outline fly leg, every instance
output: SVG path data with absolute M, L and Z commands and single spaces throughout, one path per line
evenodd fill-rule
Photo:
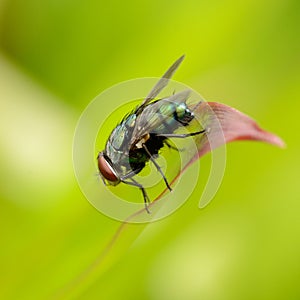
M 130 178 L 128 179 L 132 181 L 129 181 L 121 179 L 121 183 L 122 182 L 129 185 L 137 187 L 142 191 L 145 207 L 145 209 L 149 215 L 151 213 L 148 207 L 149 207 L 150 200 L 147 194 L 145 189 L 142 185 L 132 178 Z
M 160 167 L 155 160 L 149 151 L 145 144 L 143 144 L 143 147 L 150 159 L 153 163 L 163 178 L 167 187 L 171 192 L 172 190 L 163 172 Z
M 170 126 L 166 121 L 165 123 L 165 118 L 163 118 L 161 114 L 158 114 L 159 117 L 162 123 L 163 123 L 166 128 L 168 132 L 172 132 L 172 128 Z M 164 143 L 169 147 L 167 148 L 172 149 L 178 152 L 184 151 L 186 149 L 179 149 L 170 144 L 166 138 L 164 141 Z M 175 95 L 175 90 L 174 93 Z
M 185 148 L 179 148 L 175 147 L 172 145 L 166 140 L 164 142 L 167 146 L 168 148 L 174 150 L 178 152 L 181 152 L 185 150 Z
M 169 134 L 167 133 L 163 134 L 156 134 L 156 136 L 160 136 L 168 138 L 184 138 L 193 136 L 204 133 L 207 130 L 202 130 L 200 131 L 191 133 L 183 134 L 171 134 L 173 133 Z
M 129 178 L 129 179 L 133 179 L 130 177 L 132 177 L 139 173 L 142 169 L 143 168 L 139 168 L 135 169 L 133 172 L 133 170 L 126 174 L 122 176 L 120 176 L 120 180 L 123 182 L 125 180 Z

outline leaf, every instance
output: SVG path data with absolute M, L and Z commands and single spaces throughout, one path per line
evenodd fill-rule
M 285 143 L 277 136 L 259 127 L 255 121 L 246 115 L 233 108 L 220 103 L 212 102 L 202 102 L 190 107 L 194 113 L 195 117 L 206 131 L 206 134 L 196 136 L 197 151 L 174 178 L 171 183 L 174 183 L 178 178 L 191 164 L 204 155 L 222 145 L 231 142 L 241 140 L 252 140 L 264 142 L 275 145 L 279 147 L 284 147 Z M 77 296 L 85 290 L 100 276 L 118 260 L 119 260 L 126 251 L 147 225 L 148 224 L 129 224 L 137 215 L 145 213 L 144 208 L 129 217 L 121 224 L 109 243 L 98 257 L 72 282 L 63 290 L 58 293 L 59 297 L 70 298 Z M 167 190 L 166 188 L 150 205 L 151 208 L 158 203 L 162 196 Z
M 281 138 L 259 127 L 257 123 L 248 116 L 233 108 L 217 102 L 202 102 L 195 105 L 190 106 L 196 118 L 201 125 L 206 130 L 206 134 L 196 136 L 195 139 L 197 147 L 197 151 L 184 166 L 181 171 L 174 178 L 171 182 L 172 185 L 190 165 L 207 153 L 227 143 L 240 140 L 249 140 L 265 142 L 283 148 L 285 145 Z M 206 187 L 201 198 L 209 198 L 210 201 L 215 193 L 203 196 L 209 190 L 208 188 L 209 182 Z M 201 208 L 207 205 L 208 201 L 201 199 L 199 205 Z M 220 176 L 220 181 L 223 175 L 222 171 L 220 175 L 209 176 L 213 183 L 216 179 L 215 176 Z M 213 189 L 217 190 L 216 185 Z M 161 195 L 160 196 L 155 201 L 160 199 Z
M 204 138 L 199 148 L 198 157 L 202 156 L 206 153 L 225 143 L 227 143 L 239 140 L 254 140 L 269 143 L 283 148 L 286 144 L 277 136 L 260 128 L 256 122 L 248 116 L 233 108 L 217 102 L 210 102 L 206 103 L 204 102 L 196 108 L 194 113 L 198 115 L 200 119 L 207 119 L 206 123 L 210 127 L 209 140 L 213 142 L 211 146 L 206 136 Z M 220 134 L 219 130 L 221 128 L 225 139 L 220 139 Z M 209 118 L 205 116 L 210 116 Z

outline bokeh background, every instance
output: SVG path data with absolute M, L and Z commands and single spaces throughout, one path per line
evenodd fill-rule
M 300 213 L 299 157 L 300 145 L 299 133 L 300 89 L 300 2 L 296 0 L 279 0 L 145 1 L 134 1 L 0 0 L 0 95 L 1 99 L 0 122 L 0 230 L 1 234 L 0 261 L 1 268 L 0 299 L 147 299 L 151 300 L 202 299 L 212 300 L 239 299 L 300 299 Z M 159 76 L 184 52 L 187 58 L 174 78 L 191 86 L 208 100 L 222 102 L 238 109 L 259 120 L 260 125 L 282 137 L 288 146 L 284 150 L 261 143 L 241 142 L 228 145 L 226 173 L 221 188 L 210 205 L 202 210 L 197 209 L 199 191 L 195 191 L 187 203 L 169 218 L 147 225 L 128 225 L 124 227 L 114 244 L 101 255 L 121 223 L 106 217 L 93 208 L 80 192 L 72 169 L 72 141 L 76 123 L 83 109 L 101 91 L 120 81 L 145 76 Z M 209 159 L 203 157 L 203 175 L 209 167 Z M 133 193 L 132 189 L 124 187 L 124 192 Z

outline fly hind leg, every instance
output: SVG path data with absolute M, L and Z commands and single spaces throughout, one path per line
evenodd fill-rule
M 168 134 L 170 133 L 160 134 L 156 134 L 156 136 L 159 136 L 169 138 L 184 138 L 193 136 L 201 134 L 206 132 L 205 128 L 204 130 L 203 130 L 196 132 L 189 133 L 185 134 L 174 134 L 172 133 Z
M 178 152 L 182 152 L 187 149 L 183 148 L 178 148 L 174 146 L 166 139 L 164 142 L 167 146 L 168 148 L 174 150 Z

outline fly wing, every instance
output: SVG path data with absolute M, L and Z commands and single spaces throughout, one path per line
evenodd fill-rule
M 152 89 L 142 103 L 140 107 L 144 107 L 145 106 L 152 100 L 162 91 L 164 87 L 166 87 L 169 81 L 169 80 L 173 75 L 177 69 L 179 67 L 185 56 L 183 54 L 179 59 L 174 62 L 172 66 L 168 69 L 162 77 Z
M 137 142 L 147 134 L 155 131 L 167 120 L 170 118 L 174 118 L 173 115 L 177 105 L 181 103 L 185 103 L 189 96 L 191 90 L 185 90 L 175 94 L 169 97 L 149 104 L 145 108 L 137 117 L 130 144 L 132 145 Z M 170 108 L 162 111 L 162 110 L 163 107 Z M 159 132 L 162 133 L 172 133 L 170 132 Z

